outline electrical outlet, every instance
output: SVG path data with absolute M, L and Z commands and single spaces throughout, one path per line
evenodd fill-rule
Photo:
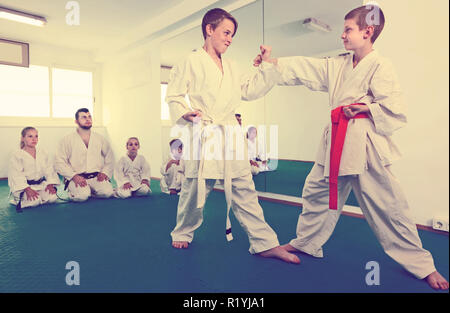
M 433 218 L 433 229 L 438 230 L 449 232 L 449 221 L 445 219 L 441 218 Z

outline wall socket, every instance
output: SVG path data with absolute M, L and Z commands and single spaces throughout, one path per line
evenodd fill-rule
M 433 229 L 443 231 L 449 232 L 449 223 L 448 219 L 440 218 L 433 218 Z

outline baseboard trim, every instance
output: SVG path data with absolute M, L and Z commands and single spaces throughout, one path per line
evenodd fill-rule
M 276 199 L 269 197 L 258 195 L 258 199 L 267 201 L 275 203 L 283 204 L 297 207 L 301 208 L 303 204 L 293 201 Z M 436 230 L 429 226 L 418 224 L 416 224 L 416 227 L 421 230 L 429 231 L 435 233 L 444 235 L 449 236 L 449 233 L 444 231 Z M 364 215 L 362 214 L 350 212 L 342 211 L 342 215 L 358 218 L 363 219 L 365 219 Z M 215 192 L 216 191 L 224 192 L 224 190 L 219 188 L 214 188 Z

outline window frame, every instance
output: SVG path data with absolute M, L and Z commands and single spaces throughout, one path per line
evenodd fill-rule
M 25 125 L 32 125 L 36 127 L 64 127 L 71 126 L 75 127 L 75 117 L 71 118 L 52 117 L 53 113 L 53 80 L 52 73 L 54 68 L 68 70 L 91 72 L 92 74 L 93 110 L 94 122 L 97 127 L 102 127 L 103 125 L 102 107 L 100 93 L 100 65 L 94 66 L 77 66 L 58 63 L 49 63 L 31 62 L 30 65 L 34 65 L 47 67 L 49 75 L 49 95 L 50 117 L 20 116 L 0 116 L 0 127 L 22 127 Z

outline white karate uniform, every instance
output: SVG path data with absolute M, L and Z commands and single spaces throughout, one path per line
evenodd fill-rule
M 150 166 L 143 155 L 137 155 L 135 159 L 133 160 L 127 155 L 121 158 L 116 165 L 114 172 L 114 178 L 117 183 L 117 195 L 121 198 L 126 198 L 131 197 L 133 193 L 138 196 L 145 196 L 152 192 L 150 188 L 145 184 L 141 183 L 145 178 L 150 184 L 151 178 L 151 173 Z M 131 183 L 132 188 L 128 189 L 124 189 L 123 186 L 127 183 Z
M 161 165 L 160 172 L 162 176 L 160 182 L 161 191 L 165 193 L 170 193 L 170 189 L 174 189 L 178 191 L 181 190 L 182 183 L 184 178 L 184 160 L 180 159 L 179 165 L 173 164 L 166 170 L 167 165 L 170 160 L 176 160 L 171 153 Z
M 111 178 L 114 170 L 114 158 L 112 149 L 106 139 L 101 135 L 91 131 L 90 140 L 87 148 L 79 133 L 75 132 L 64 137 L 61 141 L 56 152 L 55 163 L 55 168 L 58 173 L 62 175 L 65 179 L 70 180 L 77 174 L 86 173 L 101 172 Z M 83 187 L 80 186 L 76 187 L 74 182 L 70 181 L 68 188 L 69 198 L 74 201 L 86 201 L 91 195 L 91 191 L 96 197 L 107 198 L 113 196 L 113 187 L 109 181 L 104 181 L 100 182 L 95 177 L 87 180 L 87 186 Z
M 217 179 L 223 180 L 228 211 L 232 205 L 234 214 L 249 236 L 251 253 L 259 253 L 279 245 L 276 234 L 265 221 L 262 210 L 259 204 L 251 175 L 244 134 L 234 115 L 242 100 L 253 100 L 263 96 L 272 88 L 277 79 L 278 68 L 265 62 L 252 77 L 242 77 L 237 66 L 222 55 L 223 74 L 211 57 L 202 47 L 177 64 L 171 71 L 166 100 L 169 105 L 172 121 L 182 127 L 186 127 L 191 137 L 182 139 L 184 144 L 183 151 L 186 178 L 183 182 L 178 205 L 177 224 L 171 234 L 173 241 L 192 241 L 194 232 L 202 223 L 202 210 L 208 194 Z M 202 111 L 202 121 L 195 126 L 181 117 L 191 111 L 184 98 L 188 93 L 192 109 Z M 231 126 L 234 132 L 232 144 L 224 142 L 223 137 L 219 135 L 229 130 Z M 200 157 L 196 158 L 194 142 L 200 149 Z M 226 227 L 230 230 L 230 223 L 228 218 Z M 193 132 L 197 127 L 202 130 L 197 133 Z M 231 233 L 226 239 L 232 240 Z M 210 128 L 217 132 L 207 132 Z M 226 154 L 227 161 L 223 161 Z
M 54 170 L 53 165 L 47 153 L 39 148 L 36 148 L 36 159 L 32 157 L 29 153 L 22 149 L 15 152 L 11 157 L 8 175 L 8 184 L 10 188 L 10 204 L 17 205 L 21 200 L 21 208 L 31 207 L 47 203 L 54 203 L 57 199 L 57 194 L 51 194 L 45 190 L 48 184 L 60 185 L 60 181 L 58 176 Z M 39 193 L 39 198 L 32 200 L 28 200 L 26 193 L 21 194 L 28 186 Z M 38 185 L 29 185 L 26 180 L 32 180 L 39 181 L 43 176 L 46 179 Z
M 423 248 L 415 225 L 412 220 L 407 202 L 398 182 L 390 170 L 391 163 L 400 157 L 399 151 L 390 137 L 394 131 L 406 124 L 405 105 L 395 72 L 391 63 L 375 50 L 366 55 L 353 69 L 353 53 L 331 58 L 287 57 L 278 60 L 282 73 L 279 85 L 304 85 L 311 90 L 329 92 L 330 112 L 337 107 L 357 103 L 364 103 L 369 107 L 371 118 L 353 119 L 349 121 L 340 164 L 338 188 L 338 211 L 329 210 L 329 186 L 328 181 L 330 161 L 331 131 L 331 123 L 325 127 L 314 166 L 306 180 L 303 192 L 303 210 L 299 218 L 297 228 L 297 237 L 289 243 L 296 248 L 317 257 L 323 257 L 322 246 L 332 234 L 342 209 L 352 188 L 364 215 L 386 253 L 417 277 L 422 279 L 436 270 L 431 254 Z

